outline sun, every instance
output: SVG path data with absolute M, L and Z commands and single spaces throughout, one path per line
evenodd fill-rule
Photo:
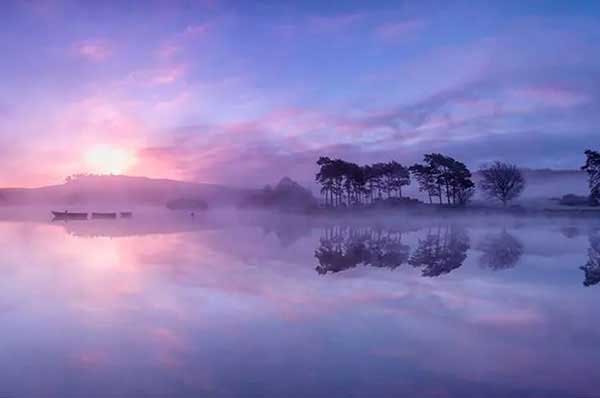
M 129 150 L 104 145 L 100 145 L 92 148 L 86 152 L 84 158 L 88 171 L 95 174 L 122 174 L 128 170 L 136 161 L 135 157 Z

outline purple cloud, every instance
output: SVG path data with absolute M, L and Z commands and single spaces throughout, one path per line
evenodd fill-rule
M 387 42 L 397 42 L 398 40 L 402 40 L 420 31 L 425 28 L 426 24 L 423 20 L 407 20 L 405 21 L 385 23 L 375 29 L 375 33 L 376 37 Z
M 103 39 L 95 39 L 91 40 L 85 40 L 74 45 L 74 50 L 78 56 L 88 61 L 93 62 L 102 62 L 110 58 L 113 54 L 113 49 L 111 45 L 107 40 Z

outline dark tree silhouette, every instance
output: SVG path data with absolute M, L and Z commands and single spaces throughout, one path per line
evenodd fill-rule
M 315 270 L 320 274 L 335 273 L 362 265 L 382 268 L 395 269 L 408 260 L 410 248 L 402 243 L 401 233 L 393 232 L 386 232 L 369 228 L 341 228 L 337 227 L 325 230 L 320 242 L 320 246 L 315 251 L 315 257 L 319 263 Z
M 588 262 L 584 265 L 579 268 L 585 272 L 585 278 L 583 284 L 587 287 L 595 285 L 600 282 L 600 229 L 595 229 L 589 232 L 589 238 L 590 246 L 588 250 Z
M 486 267 L 496 270 L 506 269 L 514 267 L 518 262 L 522 255 L 524 250 L 523 244 L 516 238 L 504 229 L 502 232 L 485 236 L 477 248 L 483 252 L 479 260 L 479 264 Z
M 467 257 L 467 252 L 470 247 L 470 241 L 466 230 L 455 226 L 449 226 L 443 227 L 439 226 L 435 232 L 430 230 L 424 239 L 420 239 L 417 247 L 413 252 L 408 261 L 408 263 L 414 267 L 423 267 L 422 272 L 423 276 L 433 277 L 449 273 L 453 270 L 459 268 Z
M 471 179 L 471 174 L 465 164 L 447 156 L 438 153 L 424 154 L 424 164 L 415 164 L 409 170 L 417 180 L 420 186 L 420 190 L 429 194 L 430 203 L 433 197 L 437 197 L 441 205 L 445 198 L 446 204 L 459 205 L 465 205 L 470 199 L 474 192 L 474 185 Z
M 402 197 L 402 187 L 410 184 L 410 174 L 408 169 L 395 161 L 393 161 L 384 165 L 384 174 L 383 172 L 385 182 L 384 186 L 387 193 L 388 198 L 392 196 L 395 193 L 397 197 Z
M 410 167 L 410 171 L 417 181 L 419 185 L 419 190 L 428 194 L 429 203 L 431 204 L 433 202 L 433 198 L 438 198 L 441 205 L 441 192 L 438 185 L 436 181 L 436 177 L 433 170 L 430 166 L 427 166 L 419 164 L 415 164 L 414 166 Z
M 410 184 L 410 175 L 407 168 L 394 161 L 387 163 L 378 163 L 371 165 L 362 166 L 339 159 L 331 159 L 327 157 L 322 157 L 316 162 L 320 168 L 315 178 L 321 186 L 321 192 L 326 206 L 359 206 L 372 203 L 377 199 L 382 199 L 385 193 L 386 198 L 402 197 L 402 187 Z
M 315 256 L 320 264 L 315 268 L 319 274 L 335 273 L 355 267 L 363 263 L 366 256 L 366 249 L 362 241 L 355 240 L 343 242 L 343 246 L 335 241 L 329 240 L 322 240 L 320 246 L 315 252 Z
M 580 168 L 588 173 L 588 181 L 590 192 L 590 200 L 593 205 L 597 205 L 600 201 L 600 153 L 596 151 L 586 150 L 585 153 L 586 157 L 586 161 L 585 165 Z
M 333 191 L 334 185 L 332 172 L 331 159 L 327 157 L 322 157 L 316 162 L 320 167 L 319 171 L 316 175 L 316 180 L 321 186 L 321 195 L 323 195 L 325 199 L 325 205 L 329 206 L 333 205 Z
M 481 167 L 480 172 L 482 178 L 479 185 L 483 192 L 490 198 L 500 200 L 505 207 L 509 202 L 519 196 L 522 192 L 525 186 L 525 180 L 521 172 L 517 166 L 497 161 L 490 165 Z

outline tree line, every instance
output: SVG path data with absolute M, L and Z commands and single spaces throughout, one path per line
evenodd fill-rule
M 361 266 L 373 267 L 394 270 L 406 264 L 421 269 L 421 275 L 425 277 L 435 277 L 450 273 L 462 266 L 467 258 L 471 247 L 470 237 L 467 229 L 454 224 L 441 224 L 429 227 L 413 248 L 403 242 L 403 234 L 408 231 L 398 231 L 367 227 L 345 226 L 331 226 L 323 230 L 319 244 L 314 253 L 317 264 L 315 270 L 322 275 L 337 273 Z M 512 268 L 518 264 L 525 251 L 523 242 L 504 228 L 495 233 L 484 235 L 476 247 L 481 254 L 478 260 L 480 266 L 496 271 Z M 593 226 L 588 231 L 589 244 L 587 262 L 579 267 L 584 273 L 583 285 L 587 287 L 600 284 L 600 228 Z
M 345 207 L 369 205 L 381 200 L 402 198 L 402 188 L 409 185 L 413 179 L 417 182 L 420 191 L 426 194 L 430 204 L 436 203 L 441 205 L 460 206 L 466 205 L 474 195 L 476 187 L 469 169 L 465 164 L 451 157 L 438 153 L 424 154 L 423 162 L 407 167 L 396 161 L 366 165 L 360 165 L 340 159 L 333 159 L 321 156 L 317 162 L 319 169 L 315 179 L 321 186 L 320 192 L 326 207 Z M 516 165 L 497 161 L 483 166 L 479 169 L 480 179 L 478 187 L 484 195 L 491 199 L 496 200 L 506 206 L 523 192 L 526 182 L 522 172 Z M 600 153 L 592 150 L 585 151 L 586 163 L 582 168 L 588 175 L 590 194 L 590 203 L 594 205 L 600 203 Z
M 410 184 L 410 177 L 409 170 L 401 164 L 394 161 L 386 163 L 377 163 L 370 165 L 360 166 L 354 163 L 345 161 L 341 159 L 331 159 L 327 157 L 321 157 L 316 163 L 321 167 L 316 176 L 316 180 L 321 186 L 321 192 L 326 206 L 351 206 L 369 204 L 378 199 L 387 198 L 402 197 L 402 187 Z
M 317 162 L 319 169 L 315 179 L 321 186 L 321 193 L 325 205 L 331 207 L 368 205 L 380 200 L 402 198 L 402 188 L 411 184 L 411 178 L 417 181 L 420 191 L 426 193 L 430 203 L 436 203 L 457 206 L 466 205 L 475 193 L 475 185 L 470 171 L 465 164 L 451 157 L 437 153 L 425 154 L 423 162 L 407 167 L 396 161 L 366 165 L 360 165 L 340 159 L 332 159 L 328 157 L 321 157 Z M 516 166 L 496 162 L 482 171 L 487 182 L 481 189 L 505 203 L 519 195 L 524 186 L 524 180 Z

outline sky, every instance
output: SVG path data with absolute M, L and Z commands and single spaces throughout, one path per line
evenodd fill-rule
M 0 186 L 36 186 L 60 183 L 75 173 L 113 173 L 257 187 L 289 176 L 305 184 L 313 180 L 318 156 L 340 157 L 359 163 L 396 160 L 406 165 L 419 161 L 426 152 L 442 152 L 465 162 L 472 169 L 497 159 L 532 168 L 578 168 L 583 162 L 583 150 L 600 147 L 600 2 L 569 1 L 485 2 L 457 1 L 295 1 L 117 1 L 9 0 L 1 3 L 0 52 Z

